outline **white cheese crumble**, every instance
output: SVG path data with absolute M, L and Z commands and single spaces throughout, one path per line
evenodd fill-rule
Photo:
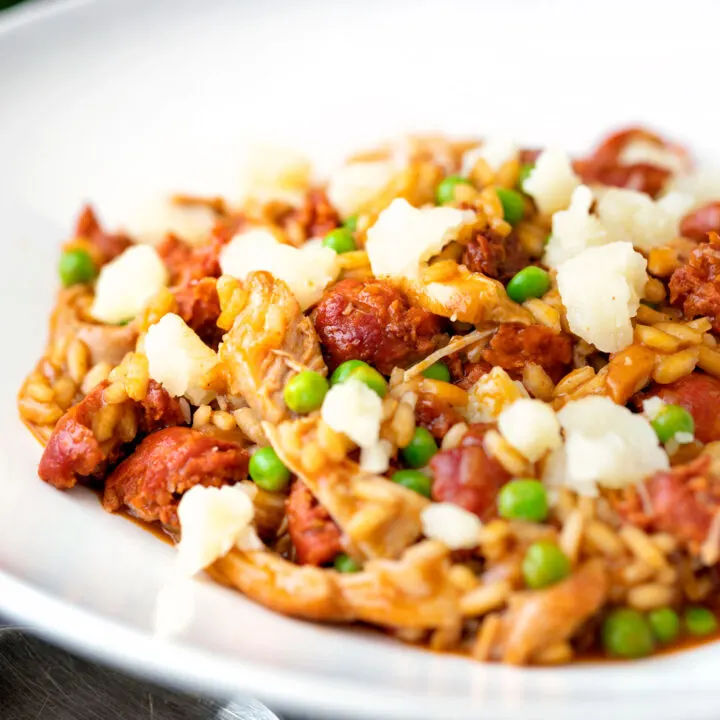
M 451 550 L 468 549 L 478 546 L 482 524 L 480 519 L 474 514 L 463 508 L 451 503 L 432 503 L 421 512 L 421 522 L 423 533 L 427 538 L 439 541 Z
M 507 442 L 531 462 L 535 462 L 541 459 L 548 451 L 556 449 L 561 443 L 560 426 L 554 411 L 551 406 L 539 400 L 531 399 L 520 399 L 502 411 L 498 419 L 498 427 Z
M 613 402 L 608 398 L 593 396 L 568 403 L 556 414 L 565 434 L 565 444 L 553 452 L 546 464 L 543 480 L 551 485 L 565 485 L 583 495 L 597 495 L 597 487 L 620 488 L 639 482 L 656 471 L 669 468 L 669 460 L 647 418 Z
M 633 190 L 618 188 L 611 188 L 604 193 L 597 206 L 597 213 L 611 240 L 631 242 L 635 247 L 646 251 L 666 244 L 679 234 L 679 222 L 692 205 L 693 200 L 690 195 L 674 192 L 669 193 L 662 198 L 656 201 L 646 194 Z
M 149 299 L 168 283 L 168 272 L 156 249 L 148 245 L 134 245 L 126 250 L 116 258 L 102 267 L 96 283 L 94 300 L 90 310 L 91 316 L 100 322 L 115 324 L 132 319 L 142 310 Z
M 529 397 L 526 388 L 519 382 L 513 381 L 503 368 L 495 366 L 472 386 L 468 392 L 469 398 L 466 412 L 468 420 L 473 423 L 486 422 L 494 422 L 504 410 L 518 400 Z
M 344 218 L 355 214 L 376 197 L 390 183 L 397 172 L 395 165 L 388 161 L 374 161 L 370 162 L 354 162 L 343 166 L 333 173 L 328 182 L 327 193 L 329 200 Z
M 325 396 L 321 410 L 322 419 L 335 431 L 343 433 L 362 448 L 373 448 L 378 444 L 380 428 L 383 415 L 382 399 L 372 390 L 367 385 L 356 379 L 351 378 L 344 382 L 334 385 Z
M 389 467 L 389 462 L 393 452 L 392 444 L 386 440 L 380 440 L 373 445 L 361 448 L 360 459 L 360 469 L 365 472 L 376 474 L 381 474 L 387 471 Z
M 679 431 L 674 434 L 673 438 L 678 445 L 689 444 L 694 442 L 695 438 L 694 433 L 688 432 Z
M 266 271 L 286 283 L 304 311 L 321 298 L 323 291 L 340 273 L 337 255 L 333 250 L 314 243 L 308 244 L 299 248 L 280 243 L 271 232 L 260 228 L 237 234 L 223 250 L 220 257 L 220 263 L 223 273 L 243 279 L 250 273 L 256 271 Z
M 495 138 L 489 138 L 481 145 L 470 149 L 463 154 L 461 174 L 465 177 L 469 175 L 479 160 L 484 160 L 491 169 L 495 171 L 499 170 L 503 165 L 517 156 L 519 149 L 516 143 L 508 138 L 497 137 Z
M 535 166 L 523 184 L 523 190 L 532 197 L 539 210 L 542 214 L 550 215 L 558 211 L 566 209 L 570 203 L 573 192 L 580 184 L 580 180 L 574 172 L 570 159 L 564 151 L 552 147 L 542 152 L 536 162 Z
M 647 260 L 627 242 L 615 242 L 604 246 L 586 249 L 581 254 L 562 263 L 557 270 L 557 282 L 560 295 L 567 312 L 567 319 L 571 331 L 604 352 L 617 352 L 631 344 L 633 336 L 631 320 L 636 313 L 648 278 L 646 271 Z
M 366 249 L 373 273 L 379 277 L 407 278 L 413 280 L 419 280 L 421 264 L 440 252 L 457 234 L 458 228 L 474 219 L 475 215 L 472 211 L 462 210 L 446 207 L 415 208 L 402 198 L 396 198 L 379 216 L 376 222 L 367 232 Z
M 198 335 L 177 315 L 171 313 L 164 316 L 156 323 L 150 327 L 145 338 L 144 351 L 148 360 L 150 377 L 161 384 L 174 397 L 186 396 L 194 405 L 206 404 L 214 395 L 202 386 L 202 380 L 206 373 L 219 362 L 216 353 L 201 341 Z
M 552 233 L 545 250 L 543 261 L 547 266 L 555 268 L 565 261 L 579 254 L 588 247 L 600 246 L 608 242 L 608 235 L 603 225 L 597 217 L 589 212 L 593 202 L 592 190 L 584 184 L 574 189 L 569 209 L 554 213 L 552 220 Z
M 667 404 L 659 397 L 655 396 L 644 400 L 642 407 L 644 416 L 650 421 L 654 420 L 662 411 Z
M 239 484 L 214 487 L 194 486 L 183 495 L 178 507 L 178 513 L 181 529 L 181 540 L 177 547 L 178 551 L 177 561 L 180 572 L 187 576 L 192 576 L 225 555 L 235 546 L 245 550 L 262 549 L 262 544 L 253 528 L 254 508 L 250 493 L 255 488 Z
M 166 198 L 157 198 L 147 202 L 131 213 L 126 229 L 131 236 L 140 242 L 155 244 L 160 242 L 170 233 L 180 238 L 187 243 L 193 245 L 200 245 L 206 242 L 217 221 L 216 213 L 210 207 L 200 206 L 182 206 L 170 201 Z
M 265 144 L 258 144 L 251 147 L 248 155 L 243 178 L 246 192 L 263 195 L 288 192 L 290 193 L 304 190 L 309 186 L 311 179 L 312 165 L 308 157 L 294 149 Z

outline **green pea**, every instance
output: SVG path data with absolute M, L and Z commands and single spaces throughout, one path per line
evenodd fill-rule
M 412 468 L 417 468 L 424 467 L 438 450 L 436 442 L 432 434 L 426 429 L 421 427 L 417 427 L 409 444 L 402 451 L 402 453 L 405 464 Z
M 426 378 L 438 380 L 446 382 L 451 382 L 451 377 L 450 372 L 446 364 L 438 361 L 423 371 L 422 374 Z
M 88 282 L 94 278 L 97 274 L 97 270 L 91 257 L 87 251 L 79 248 L 65 251 L 61 255 L 58 267 L 59 274 L 62 284 L 66 287 L 77 284 Z
M 518 223 L 523 218 L 525 210 L 525 202 L 521 194 L 514 190 L 502 188 L 497 188 L 496 191 L 502 205 L 504 218 L 509 224 L 514 225 Z
M 528 547 L 521 565 L 522 572 L 525 583 L 529 588 L 538 589 L 552 585 L 568 577 L 571 571 L 571 564 L 569 559 L 554 542 L 547 540 L 541 540 L 533 543 Z
M 545 294 L 550 288 L 550 278 L 548 273 L 544 270 L 536 266 L 528 266 L 517 272 L 509 282 L 506 289 L 509 298 L 518 303 L 521 303 L 530 298 L 538 298 Z
M 359 366 L 352 370 L 347 377 L 358 380 L 362 382 L 378 394 L 381 398 L 385 397 L 387 390 L 387 382 L 383 376 L 375 369 L 365 363 L 361 366 Z
M 660 441 L 665 443 L 672 439 L 678 432 L 694 434 L 695 429 L 695 425 L 693 417 L 689 412 L 679 405 L 670 404 L 663 407 L 651 422 L 651 423 Z
M 338 572 L 345 573 L 355 573 L 361 571 L 361 566 L 352 558 L 346 554 L 342 553 L 335 557 L 333 565 Z
M 691 635 L 700 636 L 708 635 L 714 632 L 718 626 L 718 622 L 716 616 L 709 609 L 699 606 L 690 607 L 685 610 L 684 617 L 685 626 Z
M 651 626 L 641 612 L 628 608 L 620 608 L 611 612 L 604 621 L 602 628 L 602 638 L 604 646 L 608 653 L 615 656 L 626 658 L 637 658 L 649 655 L 653 652 L 655 646 Z
M 345 381 L 354 370 L 360 367 L 369 366 L 363 360 L 348 360 L 337 367 L 331 376 L 330 381 L 331 386 Z
M 428 498 L 431 498 L 431 487 L 432 483 L 431 478 L 418 470 L 410 469 L 404 469 L 396 472 L 392 475 L 391 480 Z
M 356 250 L 356 244 L 351 231 L 348 228 L 342 227 L 330 231 L 325 237 L 322 242 L 323 247 L 329 248 L 333 250 L 338 254 L 342 254 Z
M 518 178 L 517 186 L 519 190 L 524 190 L 524 183 L 535 168 L 535 164 L 524 163 L 520 167 Z
M 647 614 L 647 619 L 654 636 L 660 643 L 668 643 L 676 639 L 680 632 L 680 620 L 677 613 L 669 607 L 665 607 L 651 611 Z
M 290 478 L 290 472 L 286 466 L 281 461 L 273 448 L 268 446 L 257 450 L 252 456 L 249 463 L 249 472 L 250 476 L 257 486 L 264 490 L 271 492 L 276 492 L 282 490 L 287 484 Z
M 498 495 L 498 510 L 501 517 L 513 520 L 522 520 L 532 522 L 542 522 L 548 516 L 548 502 L 546 490 L 542 483 L 534 479 L 515 479 L 503 486 Z
M 305 370 L 292 377 L 286 384 L 283 391 L 283 397 L 288 408 L 294 412 L 305 414 L 319 409 L 329 388 L 328 382 L 325 377 L 314 371 Z
M 345 228 L 351 232 L 355 232 L 357 228 L 358 219 L 356 214 L 345 219 L 343 226 Z
M 455 175 L 453 176 L 449 176 L 442 180 L 439 184 L 436 191 L 436 200 L 438 205 L 444 205 L 454 201 L 455 190 L 456 186 L 462 184 L 471 185 L 471 183 L 468 179 Z

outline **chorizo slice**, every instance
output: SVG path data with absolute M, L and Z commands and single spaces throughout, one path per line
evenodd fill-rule
M 169 427 L 146 436 L 132 454 L 116 467 L 104 484 L 103 507 L 112 513 L 125 506 L 136 516 L 147 522 L 158 521 L 169 528 L 178 529 L 177 506 L 183 493 L 196 485 L 217 487 L 238 482 L 247 476 L 249 453 L 238 444 L 221 440 L 187 427 Z
M 74 237 L 88 240 L 97 251 L 100 259 L 103 264 L 112 260 L 133 244 L 132 240 L 127 236 L 121 233 L 108 233 L 102 227 L 92 207 L 87 204 L 82 210 L 76 223 Z
M 173 289 L 173 294 L 177 307 L 177 313 L 198 335 L 207 345 L 216 350 L 225 332 L 217 326 L 217 321 L 221 311 L 216 285 L 216 278 L 205 277 L 199 280 L 192 280 L 186 284 Z
M 296 551 L 296 557 L 299 564 L 319 566 L 329 563 L 343 550 L 341 543 L 341 532 L 326 509 L 317 501 L 305 485 L 300 481 L 296 481 L 293 485 L 286 504 L 287 509 L 288 531 Z
M 96 386 L 84 399 L 69 409 L 58 421 L 48 442 L 39 465 L 39 475 L 41 479 L 59 489 L 70 489 L 77 483 L 95 477 L 100 478 L 106 469 L 119 459 L 125 447 L 140 433 L 147 433 L 164 427 L 185 424 L 185 419 L 177 399 L 173 398 L 158 384 L 150 380 L 146 397 L 140 403 L 130 399 L 112 405 L 105 400 L 104 392 L 110 383 L 105 381 Z
M 713 232 L 720 233 L 720 201 L 714 201 L 692 211 L 683 217 L 680 224 L 680 234 L 685 237 L 698 241 L 706 240 L 708 233 Z

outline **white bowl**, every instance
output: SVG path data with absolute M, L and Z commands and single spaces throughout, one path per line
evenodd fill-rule
M 3 266 L 0 300 L 3 311 L 0 460 L 0 609 L 76 649 L 170 683 L 221 694 L 252 693 L 282 709 L 304 710 L 332 718 L 621 718 L 648 719 L 714 717 L 720 712 L 718 645 L 630 664 L 583 664 L 559 669 L 519 669 L 478 664 L 468 659 L 413 649 L 371 633 L 314 625 L 277 616 L 235 594 L 206 582 L 196 583 L 196 613 L 188 631 L 172 646 L 151 637 L 155 596 L 169 575 L 173 550 L 123 518 L 103 513 L 95 496 L 84 490 L 60 493 L 36 479 L 40 448 L 16 418 L 14 397 L 22 377 L 42 352 L 56 278 L 57 249 L 83 199 L 93 199 L 111 224 L 136 221 L 145 205 L 169 190 L 238 194 L 241 158 L 248 140 L 282 141 L 308 150 L 326 164 L 347 150 L 412 129 L 510 135 L 529 142 L 585 146 L 607 127 L 644 120 L 699 148 L 713 148 L 716 140 L 715 97 L 717 6 L 709 3 L 623 3 L 529 2 L 281 2 L 120 0 L 32 5 L 0 19 L 0 202 Z

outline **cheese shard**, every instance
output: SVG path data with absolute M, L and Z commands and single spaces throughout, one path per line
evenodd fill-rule
M 365 384 L 356 379 L 351 378 L 346 381 L 332 386 L 326 395 L 321 410 L 322 418 L 332 429 L 345 435 L 362 448 L 377 448 L 383 414 L 382 399 Z M 372 456 L 369 460 L 366 456 L 366 464 L 376 464 L 378 455 Z
M 366 249 L 373 273 L 379 277 L 389 277 L 400 279 L 419 280 L 421 265 L 437 254 L 456 237 L 460 228 L 475 219 L 475 212 L 445 207 L 415 208 L 402 198 L 396 198 L 379 216 L 376 222 L 367 232 Z
M 147 357 L 150 377 L 161 384 L 174 397 L 186 396 L 195 406 L 208 402 L 215 395 L 202 386 L 202 379 L 218 362 L 217 354 L 203 342 L 195 332 L 177 314 L 167 314 L 148 329 L 144 344 L 144 351 Z
M 646 270 L 647 262 L 641 254 L 635 251 L 630 243 L 616 242 L 604 246 L 587 249 L 577 256 L 561 264 L 557 271 L 557 283 L 562 302 L 566 309 L 568 323 L 572 332 L 604 352 L 617 352 L 631 344 L 633 337 L 632 319 L 636 313 L 648 279 Z
M 168 272 L 157 251 L 151 245 L 133 245 L 113 260 L 102 267 L 96 283 L 94 300 L 90 310 L 90 315 L 102 323 L 115 324 L 131 320 L 142 310 L 149 299 L 168 283 Z
M 608 398 L 593 396 L 568 403 L 556 414 L 565 434 L 565 444 L 553 452 L 545 466 L 543 481 L 552 486 L 565 486 L 583 495 L 596 495 L 599 487 L 610 488 L 621 488 L 640 482 L 655 472 L 669 468 L 669 460 L 647 418 L 640 414 L 635 414 L 625 407 L 617 405 Z
M 589 247 L 599 246 L 609 242 L 607 231 L 599 219 L 589 211 L 593 202 L 592 190 L 584 184 L 574 190 L 569 208 L 555 213 L 552 220 L 552 232 L 546 247 L 543 261 L 548 267 L 555 268 L 567 260 L 576 256 Z
M 372 161 L 370 162 L 354 162 L 344 165 L 333 173 L 329 180 L 327 191 L 328 199 L 344 218 L 354 215 L 370 202 L 392 181 L 397 171 L 394 163 L 387 161 Z
M 630 242 L 637 248 L 645 251 L 665 245 L 679 234 L 679 225 L 682 218 L 693 205 L 692 195 L 676 192 L 671 192 L 656 201 L 646 194 L 638 191 L 619 188 L 611 188 L 604 192 L 598 204 L 597 210 L 598 216 L 607 233 L 609 241 L 623 241 Z
M 234 547 L 250 550 L 257 550 L 263 547 L 253 528 L 254 508 L 250 492 L 255 488 L 237 484 L 217 487 L 194 486 L 183 495 L 178 507 L 178 515 L 182 532 L 177 559 L 180 572 L 184 575 L 191 576 L 212 564 L 216 560 L 224 556 Z
M 504 410 L 498 418 L 498 427 L 501 433 L 508 442 L 512 446 L 531 462 L 535 462 L 541 459 L 546 453 L 559 447 L 561 443 L 560 426 L 554 411 L 550 405 L 539 400 L 529 399 L 519 399 Z
M 304 311 L 320 299 L 325 288 L 338 277 L 340 270 L 337 253 L 316 243 L 309 243 L 299 248 L 280 243 L 271 232 L 261 229 L 254 229 L 236 235 L 223 250 L 220 257 L 220 264 L 223 273 L 242 279 L 252 272 L 265 270 L 286 283 Z
M 574 172 L 570 159 L 564 151 L 553 148 L 548 148 L 540 154 L 533 169 L 523 184 L 523 190 L 532 197 L 541 213 L 547 215 L 551 215 L 556 212 L 565 209 L 569 206 L 573 192 L 580 184 L 580 180 Z
M 427 538 L 437 540 L 452 550 L 468 549 L 478 546 L 482 524 L 476 515 L 461 507 L 451 503 L 432 503 L 421 512 L 421 521 L 423 533 Z

